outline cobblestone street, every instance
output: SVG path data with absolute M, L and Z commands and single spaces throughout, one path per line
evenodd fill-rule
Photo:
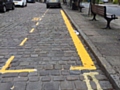
M 60 11 L 63 8 L 54 8 L 46 9 L 46 5 L 44 3 L 40 3 L 36 2 L 35 4 L 30 3 L 29 2 L 27 7 L 21 8 L 22 7 L 18 7 L 13 11 L 9 11 L 5 13 L 0 13 L 0 70 L 0 90 L 115 90 L 109 80 L 99 66 L 96 60 L 89 50 L 88 48 L 88 51 L 97 69 L 95 70 L 70 70 L 71 65 L 72 66 L 82 66 L 83 64 L 74 45 L 74 44 L 70 35 Z

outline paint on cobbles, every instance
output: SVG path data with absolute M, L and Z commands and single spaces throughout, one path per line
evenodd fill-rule
M 5 71 L 10 65 L 10 64 L 13 60 L 15 56 L 11 56 L 6 62 L 4 66 L 2 67 L 1 71 Z
M 7 73 L 17 73 L 30 72 L 36 72 L 38 70 L 36 69 L 20 69 L 16 70 L 3 70 L 5 71 L 0 70 L 0 73 L 4 74 Z
M 36 29 L 32 28 L 30 31 L 30 33 L 34 33 L 32 32 Z
M 33 21 L 37 21 L 42 18 L 36 17 L 35 17 L 31 20 Z
M 29 38 L 25 38 L 20 44 L 19 46 L 23 46 L 28 39 Z
M 61 13 L 62 15 L 67 28 L 68 28 L 68 30 L 70 34 L 70 36 L 71 36 L 75 46 L 78 54 L 81 59 L 83 66 L 72 66 L 71 65 L 70 70 L 85 70 L 83 69 L 90 70 L 95 70 L 96 68 L 90 56 L 86 50 L 84 46 L 79 38 L 74 31 L 74 30 L 70 22 L 64 12 L 61 10 Z
M 39 24 L 39 22 L 37 22 L 36 25 L 37 27 Z
M 24 69 L 12 70 L 7 70 L 7 67 L 8 69 L 10 65 L 13 60 L 14 60 L 15 56 L 11 56 L 6 62 L 5 64 L 0 71 L 0 73 L 4 74 L 5 73 L 15 73 L 28 72 L 34 72 L 38 70 L 36 69 Z
M 88 90 L 93 90 L 91 85 L 90 84 L 89 75 L 92 79 L 94 83 L 95 81 L 96 87 L 97 85 L 97 90 L 103 90 L 100 85 L 99 82 L 95 76 L 96 75 L 100 74 L 97 72 L 91 72 L 89 73 L 84 73 L 83 75 L 85 79 L 84 81 L 85 81 L 88 88 Z

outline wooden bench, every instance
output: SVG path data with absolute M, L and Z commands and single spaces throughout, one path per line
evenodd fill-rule
M 107 24 L 106 29 L 108 28 L 111 29 L 110 24 L 111 21 L 115 19 L 117 19 L 119 18 L 115 16 L 117 15 L 113 14 L 114 15 L 107 14 L 106 10 L 106 6 L 101 6 L 93 4 L 91 4 L 91 11 L 93 15 L 93 19 L 91 20 L 96 20 L 96 15 L 98 15 L 105 18 L 107 20 Z

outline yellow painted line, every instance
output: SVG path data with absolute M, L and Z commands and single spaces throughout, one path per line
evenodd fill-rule
M 96 74 L 95 72 L 94 74 L 92 73 L 91 77 L 92 77 L 94 82 L 96 83 L 97 89 L 98 90 L 103 90 L 100 85 L 99 82 L 95 76 L 96 75 L 98 75 L 98 73 Z
M 14 90 L 15 87 L 13 86 L 9 89 Z
M 19 70 L 3 70 L 5 71 L 1 70 L 0 69 L 0 73 L 16 73 L 29 72 L 34 72 L 38 70 L 36 69 L 21 69 Z
M 37 21 L 41 18 L 38 17 L 35 17 L 31 20 L 33 21 Z
M 67 17 L 63 11 L 61 9 L 61 13 L 63 17 L 65 23 L 67 27 L 70 34 L 70 36 L 71 36 L 77 51 L 79 56 L 81 59 L 83 66 L 76 67 L 78 66 L 74 67 L 69 68 L 72 70 L 78 70 L 87 69 L 91 70 L 92 69 L 96 69 L 96 68 L 91 58 L 88 53 L 84 47 L 82 43 L 74 31 L 74 30 Z
M 94 66 L 72 66 L 71 65 L 70 70 L 87 70 L 85 69 L 90 70 L 95 70 L 97 68 Z
M 3 66 L 1 70 L 4 71 L 10 66 L 10 64 L 14 58 L 16 56 L 11 56 L 6 62 L 4 66 Z
M 95 76 L 96 75 L 100 74 L 97 72 L 91 72 L 89 73 L 84 73 L 83 75 L 85 79 L 84 81 L 85 81 L 88 88 L 88 90 L 93 90 L 90 84 L 90 81 L 88 77 L 91 76 L 92 79 L 95 83 L 97 87 L 97 90 L 103 90 L 100 85 L 99 82 Z
M 31 34 L 35 29 L 33 27 L 30 31 Z
M 83 75 L 85 80 L 84 80 L 86 83 L 88 90 L 93 90 L 90 84 L 90 81 L 86 74 L 84 73 Z
M 49 11 L 47 10 L 46 10 L 45 14 Z
M 39 21 L 38 23 L 37 21 L 36 26 L 39 25 Z
M 29 38 L 25 38 L 20 44 L 19 46 L 23 46 L 24 44 L 28 39 Z

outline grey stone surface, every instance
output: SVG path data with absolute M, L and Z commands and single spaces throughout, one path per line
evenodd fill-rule
M 11 83 L 0 83 L 0 90 L 10 90 L 12 88 L 13 84 Z
M 18 73 L 8 73 L 0 75 L 4 78 L 17 77 L 18 75 Z
M 27 77 L 28 75 L 28 73 L 26 72 L 24 73 L 20 73 L 19 76 L 22 77 Z
M 15 83 L 14 84 L 14 90 L 25 90 L 27 84 L 25 83 L 27 82 L 17 82 Z
M 18 77 L 14 78 L 14 81 L 18 82 L 23 81 L 23 82 L 28 81 L 28 77 Z
M 55 81 L 62 81 L 66 80 L 64 76 L 54 76 L 53 79 Z
M 71 75 L 69 77 L 68 75 L 66 79 L 69 81 L 72 81 L 79 80 L 79 76 Z
M 51 82 L 46 82 L 48 83 L 43 83 L 43 90 L 59 90 L 59 83 L 55 82 L 57 83 L 53 82 L 55 83 Z
M 80 75 L 81 73 L 81 71 L 77 70 L 70 70 L 70 75 Z
M 80 81 L 76 81 L 75 84 L 76 89 L 79 90 L 87 90 L 88 89 L 85 82 Z
M 29 77 L 29 81 L 31 82 L 35 82 L 39 81 L 39 77 L 33 76 L 35 77 L 31 76 L 33 77 Z
M 40 82 L 29 82 L 27 85 L 27 86 L 26 90 L 41 90 L 42 86 Z
M 59 76 L 61 74 L 59 70 L 53 70 L 49 71 L 52 76 Z
M 112 86 L 109 81 L 99 81 L 100 84 L 103 89 L 112 89 Z
M 49 71 L 40 71 L 40 76 L 48 76 L 49 75 Z
M 9 83 L 13 81 L 13 78 L 1 78 L 1 82 L 4 83 Z
M 47 82 L 51 81 L 51 77 L 49 76 L 42 76 L 41 79 L 41 81 L 46 82 Z
M 109 79 L 104 77 L 105 75 L 101 69 L 101 67 L 100 67 L 93 71 L 94 70 L 70 70 L 71 65 L 78 66 L 82 66 L 82 62 L 80 57 L 79 57 L 71 37 L 64 22 L 63 18 L 60 12 L 61 8 L 55 8 L 46 9 L 44 3 L 39 3 L 37 2 L 33 4 L 27 3 L 27 7 L 21 8 L 17 8 L 13 11 L 11 11 L 4 13 L 0 13 L 0 68 L 2 68 L 5 63 L 11 55 L 15 56 L 14 60 L 11 62 L 10 67 L 6 69 L 9 70 L 20 70 L 31 69 L 35 69 L 38 71 L 32 72 L 22 72 L 6 73 L 0 74 L 0 90 L 9 90 L 13 89 L 18 90 L 82 90 L 80 89 L 86 90 L 87 87 L 85 82 L 84 73 L 94 72 L 98 72 L 100 73 L 96 77 L 101 84 L 102 87 L 109 90 L 111 86 Z M 101 40 L 99 41 L 99 35 L 111 34 L 109 33 L 113 30 L 107 31 L 105 29 L 105 33 L 98 29 L 95 33 L 91 32 L 96 30 L 94 26 L 88 24 L 87 27 L 85 25 L 87 20 L 82 21 L 82 17 L 79 12 L 78 14 L 80 17 L 76 17 L 77 13 L 77 11 L 73 12 L 75 11 L 68 9 L 71 13 L 68 15 L 74 14 L 76 19 L 75 21 L 81 21 L 77 24 L 81 24 L 82 26 L 81 25 L 82 30 L 84 30 L 86 35 L 90 35 L 90 39 L 94 39 L 93 40 L 97 46 L 102 41 L 105 43 L 105 40 L 107 40 L 108 40 L 107 43 L 111 43 L 111 39 L 112 41 L 117 37 L 113 38 L 103 36 L 106 39 L 104 40 L 103 37 L 100 37 Z M 38 22 L 36 21 L 31 20 L 38 17 L 42 19 L 43 20 L 39 21 L 39 26 L 34 25 Z M 24 44 L 23 46 L 19 46 L 20 42 L 27 37 L 28 39 Z M 97 63 L 95 58 L 93 58 L 93 62 L 98 66 L 98 63 Z M 33 33 L 29 33 L 32 28 L 34 28 L 35 29 Z M 98 34 L 97 38 L 91 36 L 91 35 L 95 35 L 93 34 Z M 115 44 L 110 44 L 112 45 L 108 47 L 111 47 L 117 44 L 115 40 Z M 45 17 L 41 17 L 45 12 L 46 11 Z M 107 87 L 106 87 L 102 84 L 108 84 Z M 118 53 L 118 49 L 115 54 L 116 56 Z M 112 35 L 117 34 L 115 31 Z M 108 62 L 111 63 L 113 59 Z M 101 48 L 101 45 L 97 47 Z M 106 53 L 108 51 L 106 51 L 102 53 Z M 117 66 L 113 68 L 118 68 L 118 66 Z M 112 69 L 108 67 L 110 71 Z M 102 48 L 103 50 L 106 48 Z M 117 49 L 113 49 L 111 50 L 115 50 Z M 101 55 L 101 57 L 103 56 L 105 55 Z M 88 48 L 86 49 L 89 50 Z
M 61 82 L 61 86 L 60 84 L 61 90 L 74 90 L 74 83 L 70 82 L 68 82 L 64 81 L 66 82 Z

